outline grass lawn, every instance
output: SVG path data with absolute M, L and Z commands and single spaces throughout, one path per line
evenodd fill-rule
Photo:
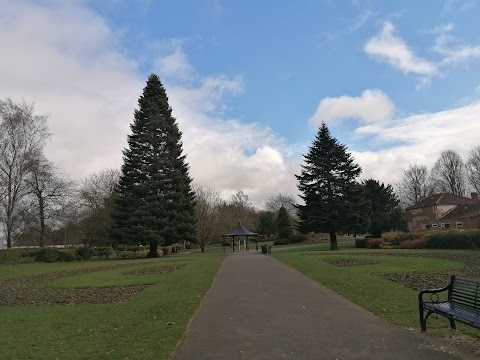
M 12 284 L 21 288 L 23 282 L 35 281 L 41 283 L 42 276 L 51 276 L 54 280 L 32 287 L 21 300 L 23 306 L 0 306 L 0 359 L 169 359 L 185 332 L 224 258 L 222 255 L 207 254 L 203 255 L 179 255 L 151 260 L 92 261 L 86 262 L 44 264 L 0 265 L 0 288 L 5 289 Z M 71 301 L 75 290 L 82 296 L 82 291 L 95 291 L 127 288 L 135 285 L 136 293 L 127 300 L 119 303 L 108 303 L 110 299 L 101 298 L 101 303 L 82 303 L 82 299 L 73 298 L 74 305 L 31 306 L 29 300 L 43 296 L 42 291 L 59 291 Z M 4 294 L 0 293 L 0 304 Z
M 296 248 L 289 251 L 273 252 L 272 256 L 282 261 L 355 303 L 388 321 L 411 330 L 419 331 L 418 308 L 418 297 L 419 290 L 410 288 L 409 280 L 416 279 L 415 285 L 419 283 L 419 279 L 427 279 L 439 281 L 441 286 L 446 285 L 449 280 L 449 274 L 461 273 L 465 271 L 462 259 L 466 257 L 472 258 L 472 252 L 462 251 L 402 250 L 385 250 L 357 249 L 343 245 L 340 251 L 328 252 L 326 245 L 302 250 Z M 446 335 L 449 330 L 449 324 L 447 319 L 433 315 L 428 319 L 427 325 L 429 333 L 439 335 Z M 480 338 L 480 331 L 458 324 L 458 328 L 464 333 Z M 474 258 L 479 256 L 478 252 L 473 254 Z

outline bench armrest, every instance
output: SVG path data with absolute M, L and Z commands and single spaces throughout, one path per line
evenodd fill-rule
M 418 296 L 419 303 L 424 303 L 423 299 L 423 295 L 426 294 L 430 294 L 431 300 L 431 302 L 437 302 L 438 300 L 438 296 L 436 300 L 436 301 L 432 299 L 432 295 L 440 293 L 447 291 L 449 291 L 451 288 L 454 280 L 454 276 L 452 276 L 452 278 L 450 282 L 447 286 L 441 288 L 433 289 L 425 289 L 420 292 Z

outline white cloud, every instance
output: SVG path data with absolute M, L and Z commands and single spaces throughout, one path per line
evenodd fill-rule
M 0 16 L 0 47 L 2 51 L 0 73 L 0 97 L 9 97 L 34 102 L 38 112 L 51 114 L 49 125 L 55 136 L 47 148 L 47 155 L 52 161 L 57 162 L 75 177 L 103 168 L 117 166 L 121 160 L 121 148 L 126 145 L 126 137 L 136 101 L 141 90 L 142 82 L 138 80 L 136 63 L 122 55 L 117 48 L 119 40 L 103 19 L 83 6 L 80 2 L 22 2 L 4 2 Z
M 396 144 L 378 151 L 355 152 L 354 155 L 364 170 L 363 178 L 373 177 L 389 183 L 395 183 L 399 181 L 402 174 L 402 169 L 407 168 L 409 163 L 416 161 L 427 166 L 431 167 L 443 150 L 452 149 L 465 156 L 471 147 L 478 145 L 478 135 L 480 131 L 480 123 L 478 119 L 480 115 L 480 102 L 476 101 L 464 106 L 434 113 L 428 113 L 410 116 L 387 123 L 374 124 L 358 128 L 355 133 L 373 137 L 373 141 L 383 144 Z
M 0 73 L 0 98 L 11 97 L 18 100 L 34 101 L 38 113 L 51 113 L 49 124 L 54 136 L 47 148 L 47 156 L 75 179 L 102 169 L 120 166 L 130 124 L 146 79 L 139 71 L 137 63 L 129 58 L 120 47 L 121 40 L 104 19 L 86 7 L 87 2 L 37 2 L 33 1 L 3 3 L 0 15 L 0 47 L 2 51 Z M 299 154 L 286 145 L 284 140 L 270 129 L 258 124 L 248 124 L 226 117 L 225 97 L 241 94 L 245 87 L 241 76 L 228 77 L 224 75 L 200 77 L 189 62 L 180 40 L 165 40 L 162 56 L 152 61 L 164 74 L 166 88 L 173 111 L 183 132 L 184 149 L 191 169 L 190 173 L 196 183 L 216 187 L 226 195 L 242 188 L 257 205 L 271 192 L 296 193 L 296 183 L 293 174 L 297 171 Z
M 376 35 L 369 40 L 367 42 L 364 47 L 364 51 L 375 60 L 387 63 L 406 74 L 412 73 L 423 76 L 433 76 L 438 74 L 437 66 L 434 63 L 416 56 L 404 40 L 394 35 L 394 28 L 393 24 L 389 22 L 385 22 L 382 30 Z
M 164 57 L 158 58 L 155 62 L 155 67 L 162 78 L 174 78 L 179 80 L 184 81 L 191 79 L 194 73 L 194 70 L 192 66 L 189 62 L 186 55 L 181 47 L 177 47 L 174 52 Z
M 358 16 L 355 20 L 352 26 L 350 27 L 350 31 L 355 31 L 361 28 L 367 23 L 369 19 L 377 15 L 378 14 L 370 10 L 366 10 L 361 13 Z
M 260 205 L 269 194 L 279 192 L 290 194 L 296 194 L 296 181 L 293 175 L 297 170 L 300 156 L 294 148 L 287 145 L 284 140 L 269 129 L 260 124 L 246 124 L 234 119 L 226 119 L 223 114 L 224 95 L 240 93 L 243 89 L 243 81 L 239 78 L 230 79 L 224 76 L 204 78 L 200 86 L 191 88 L 180 86 L 166 87 L 174 115 L 178 119 L 179 125 L 183 132 L 184 150 L 187 154 L 191 175 L 196 183 L 219 189 L 226 197 L 242 188 L 255 204 Z
M 394 109 L 394 105 L 387 95 L 379 89 L 370 89 L 362 92 L 360 97 L 343 96 L 335 98 L 323 98 L 320 102 L 315 113 L 310 120 L 310 124 L 318 125 L 323 121 L 327 123 L 331 123 L 337 121 L 348 118 L 352 118 L 357 119 L 365 123 L 370 123 L 387 120 L 391 119 Z
M 476 59 L 480 59 L 480 45 L 465 44 L 451 34 L 454 28 L 453 26 L 447 26 L 439 30 L 439 35 L 436 39 L 433 49 L 435 51 L 444 57 L 439 64 L 443 66 L 456 65 Z

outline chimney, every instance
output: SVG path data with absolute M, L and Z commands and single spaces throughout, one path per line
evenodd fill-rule
M 473 192 L 471 193 L 471 197 L 473 201 L 473 202 L 478 203 L 480 203 L 480 198 L 478 193 L 477 192 Z

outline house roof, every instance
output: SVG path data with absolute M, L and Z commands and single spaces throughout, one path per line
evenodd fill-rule
M 257 233 L 249 231 L 239 222 L 238 223 L 234 229 L 233 229 L 228 233 L 224 236 L 250 236 L 257 235 Z
M 416 209 L 420 208 L 429 207 L 437 205 L 452 205 L 473 204 L 473 199 L 447 193 L 439 193 L 441 194 L 436 194 L 424 199 L 409 207 L 405 209 L 408 210 Z
M 479 202 L 474 204 L 466 204 L 458 205 L 456 208 L 449 212 L 438 221 L 461 219 L 479 217 L 480 215 L 480 206 Z

